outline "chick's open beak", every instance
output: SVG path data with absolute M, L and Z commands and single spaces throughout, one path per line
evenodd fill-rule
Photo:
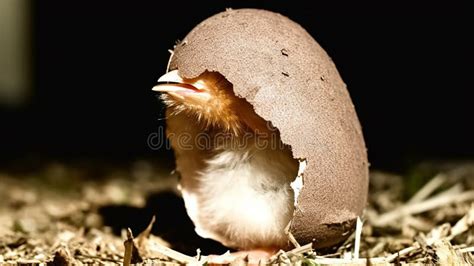
M 152 90 L 168 94 L 176 99 L 180 100 L 184 102 L 200 103 L 204 103 L 211 98 L 209 92 L 206 88 L 206 84 L 201 80 L 197 80 L 187 81 L 181 78 L 178 74 L 178 70 L 173 70 L 160 77 L 158 80 L 159 84 L 152 88 Z

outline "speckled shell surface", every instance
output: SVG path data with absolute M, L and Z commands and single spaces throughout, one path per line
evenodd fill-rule
M 315 248 L 328 247 L 339 243 L 348 237 L 353 229 L 357 216 L 361 215 L 366 204 L 368 189 L 368 165 L 365 145 L 360 125 L 347 89 L 331 59 L 319 45 L 301 26 L 282 15 L 268 11 L 252 9 L 226 10 L 207 19 L 192 30 L 175 48 L 170 68 L 177 69 L 182 77 L 193 78 L 207 70 L 219 72 L 233 84 L 234 93 L 252 104 L 256 113 L 279 129 L 282 141 L 291 146 L 294 158 L 307 160 L 307 166 L 303 175 L 303 187 L 298 198 L 298 204 L 291 222 L 290 231 L 301 245 L 312 241 Z

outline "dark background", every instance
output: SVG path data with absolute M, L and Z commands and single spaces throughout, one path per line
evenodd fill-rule
M 162 158 L 166 153 L 151 150 L 146 144 L 147 136 L 158 129 L 163 114 L 161 105 L 150 89 L 164 72 L 169 55 L 168 50 L 198 23 L 209 16 L 227 8 L 254 7 L 280 12 L 301 24 L 314 37 L 333 59 L 348 87 L 362 124 L 373 168 L 399 170 L 417 161 L 428 159 L 461 159 L 474 157 L 472 78 L 472 27 L 469 22 L 472 15 L 466 5 L 452 3 L 448 6 L 430 4 L 385 6 L 342 4 L 327 6 L 315 2 L 305 3 L 277 1 L 269 2 L 245 1 L 234 2 L 218 1 L 211 2 L 151 1 L 33 1 L 31 12 L 32 18 L 33 92 L 27 103 L 19 108 L 0 107 L 0 164 L 28 157 L 40 157 L 58 159 L 91 158 L 105 158 L 113 160 L 129 160 L 137 158 Z

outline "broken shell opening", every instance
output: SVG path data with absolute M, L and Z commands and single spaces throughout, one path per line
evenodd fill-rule
M 254 106 L 247 98 L 235 93 L 233 83 L 224 75 L 217 71 L 215 71 L 206 69 L 199 74 L 194 76 L 186 77 L 180 76 L 181 78 L 189 81 L 198 80 L 207 73 L 217 74 L 230 84 L 230 93 L 234 96 L 240 100 L 244 101 L 252 108 L 252 112 L 258 117 L 264 121 L 269 128 L 277 134 L 279 142 L 283 146 L 288 148 L 291 153 L 292 159 L 296 161 L 298 166 L 295 170 L 294 174 L 292 174 L 293 177 L 289 185 L 293 193 L 293 204 L 294 208 L 293 212 L 292 217 L 288 223 L 288 229 L 290 226 L 293 218 L 298 207 L 299 196 L 304 186 L 304 172 L 306 168 L 308 163 L 306 158 L 297 158 L 294 156 L 293 149 L 291 145 L 283 142 L 279 137 L 280 131 L 277 127 L 273 125 L 272 121 L 265 118 L 258 114 L 255 110 Z M 179 69 L 167 69 L 168 72 L 177 71 L 179 76 Z M 174 52 L 171 52 L 170 61 L 173 56 Z

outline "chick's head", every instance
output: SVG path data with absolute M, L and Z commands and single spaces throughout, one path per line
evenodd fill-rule
M 265 133 L 271 130 L 271 126 L 267 125 L 267 122 L 255 113 L 252 106 L 245 100 L 236 96 L 233 92 L 232 84 L 228 81 L 219 73 L 207 71 L 195 78 L 191 79 L 184 79 L 179 76 L 178 70 L 172 70 L 158 79 L 159 84 L 152 89 L 162 93 L 161 97 L 164 102 L 171 111 L 169 115 L 174 115 L 182 112 L 195 119 L 206 129 L 216 129 L 237 135 L 240 135 L 245 132 L 260 133 Z

